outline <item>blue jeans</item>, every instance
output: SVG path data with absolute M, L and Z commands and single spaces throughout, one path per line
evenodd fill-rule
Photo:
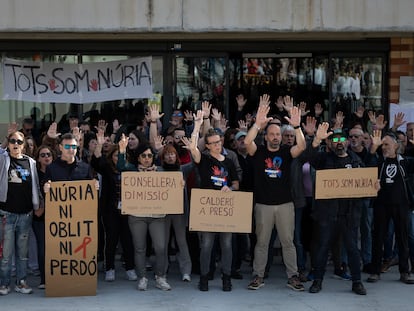
M 0 261 L 0 286 L 9 286 L 11 281 L 12 259 L 13 255 L 15 255 L 16 267 L 16 283 L 26 279 L 27 275 L 28 247 L 29 243 L 29 234 L 32 224 L 32 212 L 25 214 L 16 214 L 0 210 L 0 216 L 1 220 L 0 227 L 0 240 L 3 246 L 3 255 Z
M 212 232 L 200 232 L 200 271 L 203 276 L 207 275 L 210 269 L 210 263 L 212 250 L 214 243 L 216 235 L 220 235 L 219 236 L 221 251 L 221 266 L 223 274 L 229 275 L 231 274 L 232 254 L 232 233 L 224 232 L 220 233 Z

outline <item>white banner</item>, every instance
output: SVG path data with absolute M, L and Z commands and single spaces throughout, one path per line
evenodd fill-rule
M 29 62 L 11 59 L 3 59 L 2 63 L 3 77 L 3 99 L 8 100 L 12 99 L 25 101 L 40 102 L 71 103 L 88 103 L 129 98 L 148 98 L 153 96 L 151 57 L 142 58 L 132 58 L 127 60 L 84 64 L 66 64 L 43 62 Z

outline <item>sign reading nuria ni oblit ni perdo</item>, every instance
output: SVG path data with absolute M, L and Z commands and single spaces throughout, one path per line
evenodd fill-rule
M 95 187 L 95 180 L 84 181 L 52 182 L 50 190 L 45 199 L 45 219 L 46 253 L 45 265 L 46 277 L 46 296 L 52 297 L 73 296 L 89 296 L 96 295 L 98 269 L 97 268 L 97 217 L 98 193 Z

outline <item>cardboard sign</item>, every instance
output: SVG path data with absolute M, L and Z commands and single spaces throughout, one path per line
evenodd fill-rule
M 78 296 L 89 296 L 96 295 L 98 270 L 97 261 L 97 237 L 97 217 L 98 195 L 94 180 L 83 181 L 51 182 L 50 192 L 46 195 L 45 224 L 46 256 L 45 260 L 46 286 L 45 294 L 49 297 Z
M 158 172 L 122 172 L 121 183 L 121 197 L 122 213 L 136 216 L 154 214 L 182 214 L 184 209 L 183 206 L 183 177 L 182 172 L 166 172 L 160 171 Z
M 193 188 L 191 194 L 190 220 L 189 231 L 220 232 L 245 233 L 251 233 L 253 198 L 253 193 L 249 192 L 242 192 L 238 191 L 224 192 L 217 190 L 197 189 Z
M 375 188 L 375 184 L 378 179 L 378 169 L 375 167 L 369 168 L 353 168 L 349 169 L 345 168 L 341 169 L 316 170 L 315 199 L 353 198 L 372 197 L 377 197 L 377 191 Z

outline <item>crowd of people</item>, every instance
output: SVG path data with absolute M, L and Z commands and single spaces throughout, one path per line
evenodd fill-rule
M 264 93 L 254 112 L 244 111 L 246 101 L 243 95 L 237 96 L 236 120 L 226 120 L 224 113 L 204 101 L 198 111 L 174 110 L 167 126 L 163 130 L 160 106 L 149 105 L 144 119 L 132 127 L 121 124 L 118 119 L 104 120 L 91 124 L 74 115 L 69 115 L 67 127 L 60 127 L 53 121 L 45 133 L 36 133 L 34 120 L 24 119 L 21 129 L 15 122 L 9 125 L 7 135 L 0 149 L 0 177 L 3 181 L 0 192 L 0 295 L 7 295 L 11 288 L 13 263 L 16 270 L 14 291 L 29 295 L 33 290 L 27 282 L 30 231 L 35 235 L 40 278 L 38 289 L 45 289 L 45 212 L 44 199 L 54 181 L 96 179 L 96 187 L 100 192 L 98 212 L 98 242 L 97 258 L 103 262 L 106 282 L 116 281 L 116 253 L 121 252 L 126 279 L 137 282 L 137 290 L 147 291 L 150 273 L 155 276 L 155 286 L 163 291 L 172 290 L 167 278 L 172 254 L 176 255 L 182 282 L 191 282 L 193 274 L 200 274 L 198 285 L 199 291 L 209 291 L 209 280 L 214 279 L 216 267 L 220 267 L 223 291 L 232 291 L 232 279 L 243 279 L 241 264 L 249 259 L 252 269 L 252 280 L 246 285 L 249 290 L 257 290 L 264 286 L 273 259 L 275 239 L 279 238 L 289 288 L 296 291 L 305 291 L 304 282 L 311 281 L 309 293 L 321 292 L 328 259 L 332 259 L 335 277 L 352 282 L 352 292 L 366 296 L 362 273 L 367 273 L 366 282 L 377 283 L 392 264 L 398 264 L 401 283 L 414 285 L 414 213 L 413 175 L 414 171 L 414 123 L 408 122 L 402 112 L 395 116 L 392 128 L 388 128 L 384 115 L 358 107 L 351 120 L 345 120 L 344 113 L 339 110 L 331 121 L 323 120 L 324 113 L 321 105 L 315 104 L 311 113 L 304 102 L 294 105 L 293 99 L 287 96 L 273 100 Z M 125 215 L 121 213 L 121 175 L 123 171 L 153 172 L 162 171 L 175 171 L 183 173 L 183 213 L 178 215 L 155 214 L 141 215 Z M 193 188 L 216 190 L 253 192 L 252 234 L 220 232 L 189 232 L 190 195 Z M 315 175 L 318 170 L 349 169 L 363 167 L 377 167 L 376 197 L 328 199 L 315 199 Z M 398 130 L 405 123 L 407 132 Z

